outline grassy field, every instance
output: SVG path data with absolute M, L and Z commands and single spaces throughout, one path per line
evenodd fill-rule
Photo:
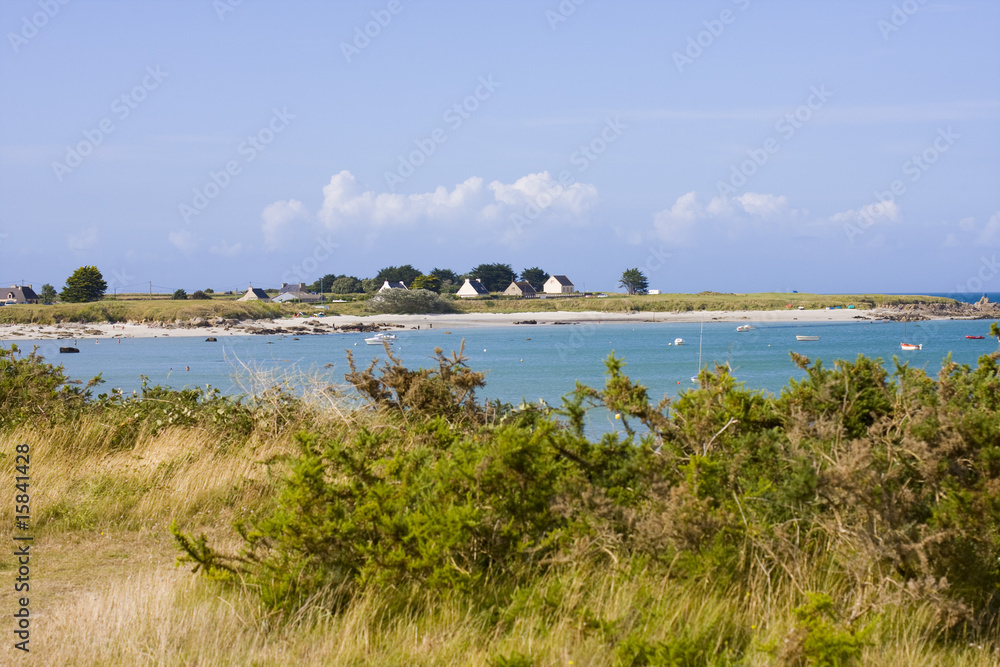
M 854 307 L 858 309 L 926 303 L 954 303 L 949 299 L 939 297 L 883 295 L 821 295 L 798 293 L 764 293 L 742 294 L 701 293 L 628 296 L 615 293 L 604 298 L 584 297 L 533 299 L 495 298 L 471 300 L 456 299 L 452 304 L 457 312 L 482 313 L 553 312 L 557 311 L 636 312 L 680 312 L 706 310 L 778 310 L 801 306 L 807 309 L 821 309 L 829 306 Z M 343 303 L 327 303 L 329 310 L 317 310 L 310 304 L 275 304 L 236 301 L 234 296 L 195 301 L 160 298 L 149 299 L 142 295 L 121 295 L 117 298 L 89 304 L 22 305 L 0 308 L 0 323 L 53 324 L 63 322 L 170 322 L 198 317 L 209 319 L 218 317 L 239 320 L 290 317 L 299 312 L 360 316 L 368 314 L 362 295 L 350 295 L 353 300 Z

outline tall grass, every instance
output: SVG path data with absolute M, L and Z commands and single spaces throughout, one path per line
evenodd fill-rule
M 491 568 L 474 588 L 433 588 L 417 580 L 355 588 L 344 602 L 334 590 L 319 588 L 303 605 L 281 611 L 265 604 L 252 577 L 219 582 L 175 567 L 178 552 L 166 529 L 174 520 L 193 533 L 205 533 L 218 550 L 236 553 L 245 545 L 231 525 L 272 513 L 287 482 L 275 460 L 302 455 L 294 436 L 305 429 L 333 441 L 371 432 L 402 440 L 405 455 L 416 455 L 445 435 L 442 421 L 422 422 L 417 410 L 437 411 L 446 397 L 432 388 L 433 375 L 408 375 L 389 367 L 384 379 L 408 390 L 394 396 L 394 410 L 349 409 L 328 392 L 317 392 L 312 402 L 299 403 L 263 391 L 246 411 L 253 421 L 227 435 L 211 425 L 210 412 L 222 409 L 244 414 L 235 407 L 156 392 L 157 401 L 189 406 L 195 418 L 168 426 L 158 425 L 152 411 L 124 439 L 118 421 L 130 414 L 115 404 L 99 405 L 46 422 L 22 421 L 0 428 L 0 480 L 15 478 L 13 450 L 21 442 L 31 446 L 33 654 L 43 664 L 368 665 L 628 665 L 651 664 L 729 665 L 818 664 L 804 642 L 810 637 L 861 642 L 853 663 L 867 665 L 1000 665 L 1000 631 L 994 626 L 964 637 L 944 632 L 937 600 L 906 595 L 893 575 L 867 577 L 848 571 L 835 548 L 824 548 L 823 525 L 815 524 L 797 555 L 765 551 L 782 542 L 750 532 L 721 546 L 738 557 L 729 574 L 696 563 L 720 557 L 711 541 L 704 540 L 690 561 L 670 543 L 661 550 L 618 545 L 596 519 L 579 545 L 558 552 L 532 577 L 510 578 Z M 741 429 L 760 419 L 761 400 L 723 389 L 723 378 L 708 378 L 673 413 L 691 417 L 698 400 L 716 406 L 703 426 L 683 421 L 672 437 L 705 453 L 728 446 L 738 456 L 749 439 L 726 441 L 734 429 L 719 428 L 734 410 L 744 410 Z M 658 505 L 610 519 L 661 540 L 638 512 L 680 520 L 684 485 L 698 481 L 709 496 L 715 469 L 678 461 L 688 476 L 672 489 L 649 489 Z M 834 418 L 865 417 L 872 408 L 870 386 L 852 398 L 829 394 L 841 384 L 855 386 L 867 368 L 860 363 L 849 372 L 824 376 L 814 369 L 797 411 L 810 409 L 805 400 L 853 404 Z M 617 402 L 626 418 L 646 419 L 657 429 L 665 424 L 633 400 L 641 392 L 617 375 L 597 398 Z M 993 387 L 994 368 L 973 377 L 952 367 L 941 381 L 958 395 L 993 401 L 975 387 Z M 862 471 L 863 448 L 859 439 L 841 438 L 827 474 Z M 763 485 L 735 500 L 732 524 L 744 525 L 751 506 L 770 492 Z M 805 418 L 790 426 L 798 447 L 831 425 Z M 442 461 L 491 438 L 493 422 L 463 427 L 471 438 Z M 825 592 L 834 603 L 829 616 L 804 612 L 814 591 Z M 14 558 L 8 551 L 0 556 L 0 577 L 13 577 Z M 0 523 L 13 524 L 13 504 L 0 502 Z M 887 424 L 876 421 L 867 430 L 881 446 Z M 590 496 L 597 519 L 609 510 L 605 499 Z M 875 562 L 861 549 L 845 555 L 863 565 Z M 765 458 L 777 455 L 762 438 L 753 448 Z M 926 387 L 909 374 L 899 393 Z M 588 458 L 592 477 L 600 477 L 599 457 Z M 449 376 L 449 382 L 475 383 L 475 375 Z M 375 468 L 394 465 L 387 452 Z M 988 412 L 975 426 L 988 429 Z M 630 449 L 607 450 L 625 458 Z M 971 409 L 945 417 L 964 418 Z M 909 410 L 906 424 L 919 416 Z

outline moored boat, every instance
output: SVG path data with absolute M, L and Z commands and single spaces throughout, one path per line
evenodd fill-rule
M 755 329 L 756 328 L 751 325 L 742 325 L 737 327 L 736 331 L 739 332 L 743 332 L 750 331 Z
M 685 342 L 683 338 L 676 338 L 673 344 L 676 345 L 681 345 L 685 344 Z
M 379 345 L 383 344 L 383 341 L 387 341 L 391 344 L 395 340 L 397 339 L 396 335 L 383 333 L 380 332 L 371 337 L 365 339 L 366 344 L 373 345 Z
M 978 335 L 966 335 L 965 338 L 968 339 L 981 340 L 985 338 L 984 336 Z
M 900 344 L 901 350 L 907 351 L 922 350 L 922 344 L 918 344 L 906 343 L 904 342 Z
M 816 341 L 820 340 L 820 336 L 816 335 L 796 335 L 796 341 Z

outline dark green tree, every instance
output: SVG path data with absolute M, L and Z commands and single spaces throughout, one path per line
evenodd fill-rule
M 96 266 L 81 266 L 66 280 L 66 284 L 60 294 L 62 301 L 69 303 L 78 303 L 96 301 L 100 300 L 106 291 L 107 285 L 101 273 Z
M 319 293 L 322 292 L 330 292 L 332 284 L 339 278 L 344 277 L 339 275 L 330 274 L 326 274 L 316 281 L 306 286 L 307 291 Z
M 52 304 L 58 296 L 54 288 L 51 284 L 46 283 L 42 287 L 39 296 L 41 303 L 46 304 Z
M 441 279 L 433 275 L 422 275 L 415 278 L 410 287 L 410 289 L 425 289 L 436 293 L 440 293 L 442 285 Z
M 537 267 L 527 268 L 522 271 L 520 279 L 529 283 L 537 291 L 541 290 L 542 287 L 550 275 L 540 268 L 536 266 Z
M 493 264 L 481 264 L 471 270 L 470 275 L 471 279 L 479 279 L 489 292 L 495 292 L 503 291 L 515 279 L 516 275 L 510 264 L 495 263 Z
M 330 292 L 337 294 L 344 294 L 361 293 L 363 290 L 362 282 L 357 278 L 352 276 L 340 276 L 325 288 Z
M 640 294 L 644 294 L 648 292 L 648 280 L 644 273 L 637 268 L 632 268 L 625 271 L 622 275 L 619 285 L 625 288 L 629 295 Z
M 384 267 L 374 278 L 378 281 L 380 286 L 387 280 L 391 282 L 402 282 L 409 287 L 414 279 L 415 279 L 423 273 L 409 264 L 398 267 L 394 266 Z
M 366 278 L 361 281 L 362 285 L 362 288 L 365 293 L 373 293 L 377 292 L 383 283 L 374 278 Z
M 462 282 L 461 277 L 452 270 L 446 269 L 434 268 L 428 275 L 434 276 L 438 277 L 441 281 L 442 286 L 449 285 L 460 285 Z
M 177 289 L 172 293 L 171 299 L 178 300 L 184 300 L 188 298 L 187 292 L 183 289 Z
M 211 296 L 202 290 L 197 290 L 189 297 L 194 300 L 210 300 Z

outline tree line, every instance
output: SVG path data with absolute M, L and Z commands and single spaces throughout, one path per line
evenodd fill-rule
M 373 278 L 362 278 L 341 274 L 327 274 L 305 287 L 309 292 L 341 294 L 374 293 L 386 282 L 402 282 L 410 289 L 423 289 L 437 293 L 456 293 L 466 279 L 479 280 L 489 292 L 501 292 L 513 281 L 523 281 L 528 283 L 538 292 L 551 275 L 538 266 L 522 269 L 519 274 L 508 263 L 482 263 L 462 275 L 450 269 L 436 267 L 426 274 L 410 264 L 383 267 Z M 67 304 L 101 300 L 107 290 L 107 284 L 97 266 L 81 266 L 66 279 L 66 284 L 58 295 L 51 284 L 43 284 L 39 297 L 42 303 L 52 303 L 58 298 Z M 637 267 L 624 271 L 619 283 L 630 295 L 648 293 L 648 279 Z M 181 288 L 172 294 L 173 299 L 207 299 L 213 293 L 213 289 L 197 290 L 191 295 Z

